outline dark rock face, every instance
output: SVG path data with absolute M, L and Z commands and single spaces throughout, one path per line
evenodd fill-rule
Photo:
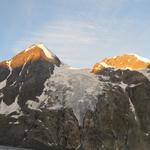
M 104 126 L 109 125 L 107 124 L 113 125 L 107 128 L 111 130 L 113 137 L 112 135 L 114 141 L 113 145 L 107 149 L 112 149 L 112 147 L 112 146 L 116 146 L 113 149 L 117 149 L 122 150 L 126 149 L 133 150 L 138 150 L 142 149 L 147 150 L 149 149 L 150 140 L 149 142 L 149 130 L 150 118 L 149 113 L 150 109 L 149 108 L 150 96 L 149 92 L 150 84 L 148 78 L 141 73 L 134 71 L 124 70 L 120 70 L 114 71 L 106 70 L 100 74 L 102 74 L 108 75 L 106 76 L 109 76 L 112 83 L 119 83 L 121 82 L 126 85 L 114 87 L 109 91 L 110 97 L 109 96 L 107 97 L 108 105 L 113 105 L 109 108 L 111 108 L 111 112 L 104 107 L 104 111 L 108 112 L 108 116 L 103 117 L 109 119 L 110 123 L 105 123 Z M 103 114 L 101 109 L 99 113 L 101 112 Z M 109 116 L 112 115 L 111 119 Z M 102 105 L 102 103 L 99 104 Z M 122 87 L 121 89 L 119 88 Z M 100 121 L 103 122 L 105 121 Z
M 20 105 L 20 106 L 24 107 L 24 105 L 27 99 L 35 99 L 35 96 L 37 96 L 41 94 L 44 87 L 44 83 L 47 78 L 52 74 L 54 69 L 54 65 L 43 60 L 38 60 L 33 62 L 29 62 L 24 66 L 22 66 L 13 70 L 12 71 L 11 75 L 8 77 L 8 75 L 9 74 L 3 69 L 5 68 L 0 68 L 0 69 L 3 75 L 6 72 L 6 74 L 5 76 L 9 78 L 7 80 L 6 85 L 5 87 L 1 89 L 1 93 L 3 93 L 3 97 L 2 95 L 1 100 L 3 99 L 3 100 L 7 105 L 11 105 L 15 100 L 15 99 L 18 94 L 18 102 Z
M 148 78 L 142 73 L 136 71 L 105 69 L 97 75 L 91 74 L 89 70 L 73 70 L 68 67 L 63 66 L 58 67 L 53 63 L 40 59 L 35 61 L 30 61 L 23 66 L 10 70 L 9 68 L 2 66 L 0 68 L 0 136 L 0 145 L 6 145 L 27 148 L 31 148 L 39 150 L 149 150 L 150 144 L 150 91 L 150 83 Z

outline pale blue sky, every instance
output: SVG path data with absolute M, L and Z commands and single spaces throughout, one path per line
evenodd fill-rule
M 91 67 L 95 62 L 99 61 L 105 57 L 117 55 L 125 53 L 136 53 L 145 57 L 150 58 L 150 0 L 0 0 L 0 60 L 2 60 L 10 58 L 18 52 L 22 50 L 36 42 L 42 42 L 59 57 L 62 61 L 75 67 Z

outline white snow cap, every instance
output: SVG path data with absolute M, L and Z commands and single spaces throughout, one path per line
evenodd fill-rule
M 137 59 L 137 61 L 141 61 L 145 63 L 150 63 L 150 59 L 145 58 L 133 53 L 128 53 L 130 54 L 118 55 L 120 56 L 109 57 L 105 59 L 107 60 L 112 59 L 114 59 L 125 56 L 125 55 L 130 56 L 131 56 Z M 103 67 L 108 68 L 112 68 L 110 67 L 114 68 L 115 67 L 108 64 L 107 65 L 107 61 L 106 63 L 105 60 L 103 61 L 98 63 L 101 64 Z M 124 69 L 134 70 L 130 67 L 125 67 L 127 68 L 121 68 Z
M 35 47 L 38 47 L 43 50 L 43 51 L 47 58 L 52 59 L 53 59 L 57 56 L 51 52 L 45 45 L 41 43 L 36 43 L 38 44 L 35 44 L 30 47 L 26 49 L 25 48 L 25 52 L 29 51 Z
M 142 57 L 134 53 L 129 53 L 125 54 L 112 57 L 105 58 L 107 59 L 111 59 L 111 58 L 115 59 L 119 57 L 125 56 L 125 55 L 129 56 L 133 56 L 137 58 L 137 59 L 146 63 L 150 63 L 150 59 L 148 59 L 144 57 Z
M 132 55 L 136 57 L 137 59 L 146 63 L 150 63 L 150 59 L 145 58 L 138 55 L 134 53 L 131 53 L 126 55 Z

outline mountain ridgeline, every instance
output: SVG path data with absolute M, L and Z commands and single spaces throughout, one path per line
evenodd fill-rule
M 20 148 L 29 148 L 37 150 L 149 150 L 150 144 L 150 72 L 150 60 L 140 57 L 135 54 L 128 54 L 104 59 L 100 62 L 96 63 L 92 69 L 77 69 L 64 64 L 57 56 L 50 51 L 42 44 L 34 44 L 34 45 L 26 49 L 11 59 L 6 61 L 0 62 L 0 145 L 17 147 Z

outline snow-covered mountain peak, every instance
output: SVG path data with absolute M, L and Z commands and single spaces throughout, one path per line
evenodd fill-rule
M 43 51 L 46 57 L 50 59 L 55 59 L 56 55 L 51 52 L 43 43 L 37 43 L 28 48 L 23 51 L 28 52 L 36 48 L 38 48 Z
M 44 60 L 53 64 L 54 64 L 58 66 L 62 63 L 61 62 L 58 57 L 54 54 L 47 48 L 46 47 L 45 45 L 41 43 L 36 43 L 38 44 L 35 44 L 26 49 L 19 53 L 11 59 L 6 61 L 1 62 L 0 64 L 2 67 L 2 65 L 7 67 L 8 68 L 18 68 L 16 67 L 24 66 L 26 64 L 30 61 Z
M 134 53 L 130 53 L 125 55 L 128 55 L 126 56 L 134 57 L 138 60 L 142 61 L 146 63 L 150 63 L 150 59 L 148 59 L 144 57 L 142 57 Z
M 105 68 L 112 68 L 121 69 L 138 70 L 142 70 L 147 68 L 150 64 L 150 60 L 142 57 L 136 54 L 130 53 L 131 54 L 126 54 L 113 57 L 106 58 L 100 62 L 96 63 L 93 68 L 92 72 L 96 73 Z

